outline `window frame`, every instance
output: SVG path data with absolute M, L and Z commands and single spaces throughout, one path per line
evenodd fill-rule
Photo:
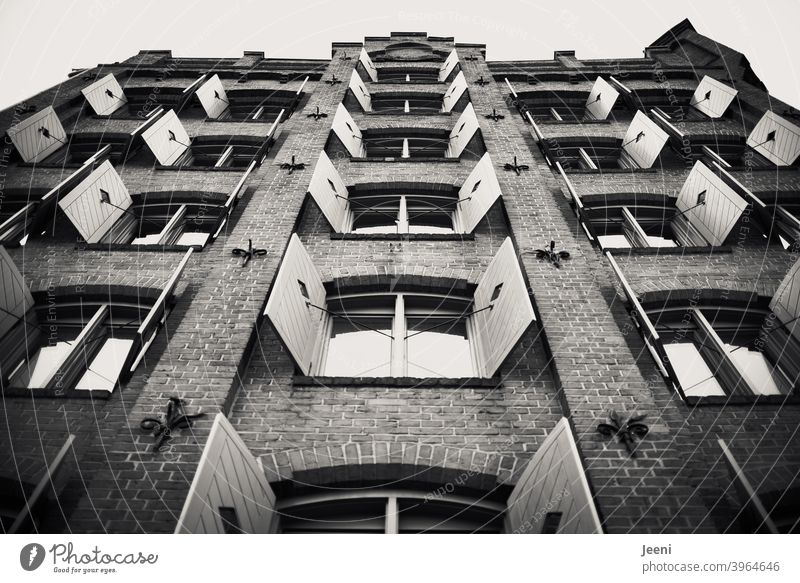
M 381 205 L 395 207 L 395 200 L 399 199 L 397 206 L 397 215 L 394 221 L 395 227 L 394 231 L 381 232 L 380 234 L 395 234 L 399 235 L 420 234 L 424 235 L 435 234 L 444 234 L 451 235 L 461 233 L 458 194 L 450 195 L 446 193 L 382 193 L 377 191 L 373 193 L 357 194 L 351 192 L 348 196 L 348 214 L 343 232 L 355 234 L 374 234 L 379 233 L 359 230 L 366 227 L 356 227 L 357 222 L 361 216 L 369 213 L 384 215 L 389 214 L 381 209 Z M 423 215 L 410 216 L 408 198 L 424 200 L 430 199 L 430 210 L 423 213 L 436 213 L 448 216 L 450 226 L 449 230 L 440 232 L 412 231 L 414 227 L 413 219 Z M 361 202 L 368 199 L 379 200 L 375 205 L 363 206 Z M 444 205 L 451 205 L 449 209 Z

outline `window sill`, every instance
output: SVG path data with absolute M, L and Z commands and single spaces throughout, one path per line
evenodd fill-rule
M 492 378 L 488 379 L 472 377 L 462 378 L 423 378 L 401 377 L 332 377 L 295 375 L 293 381 L 294 386 L 321 386 L 325 387 L 336 386 L 367 386 L 423 388 L 447 387 L 454 388 L 485 388 L 489 389 L 501 386 L 502 382 L 499 378 Z
M 751 406 L 755 404 L 760 405 L 785 406 L 786 405 L 800 405 L 800 395 L 740 395 L 735 396 L 719 396 L 685 397 L 685 403 L 690 406 L 702 407 L 707 406 Z
M 659 168 L 617 168 L 599 169 L 595 170 L 591 169 L 571 168 L 564 167 L 564 171 L 568 174 L 594 174 L 598 175 L 607 174 L 619 174 L 642 173 L 656 173 L 662 170 Z
M 537 125 L 554 125 L 569 124 L 576 125 L 574 124 L 583 125 L 608 125 L 612 123 L 611 120 L 606 119 L 604 120 L 565 120 L 547 119 L 545 120 L 537 121 Z
M 117 244 L 119 243 L 111 244 L 96 243 L 92 244 L 77 244 L 74 249 L 97 251 L 119 251 L 152 252 L 185 252 L 191 248 L 196 252 L 202 252 L 204 246 L 182 245 L 161 245 Z
M 247 166 L 241 167 L 224 167 L 202 166 L 171 166 L 157 164 L 153 167 L 159 171 L 173 171 L 196 172 L 234 172 L 240 174 L 246 170 Z
M 378 240 L 401 241 L 452 241 L 475 240 L 474 233 L 433 234 L 412 234 L 376 233 L 331 233 L 329 237 L 333 240 L 354 240 L 361 241 Z
M 731 254 L 733 249 L 731 245 L 724 245 L 722 246 L 702 246 L 680 247 L 624 247 L 620 248 L 608 247 L 601 248 L 602 251 L 609 251 L 615 254 L 624 255 L 687 255 L 700 254 L 704 255 L 713 254 Z
M 431 117 L 435 116 L 448 117 L 452 116 L 452 112 L 433 111 L 423 112 L 416 112 L 412 111 L 408 112 L 394 112 L 374 111 L 364 112 L 363 113 L 368 116 L 402 117 Z
M 34 399 L 38 398 L 73 399 L 95 399 L 106 400 L 111 397 L 112 391 L 103 390 L 49 389 L 32 389 L 9 387 L 4 387 L 2 391 L 3 398 L 19 398 Z
M 444 157 L 412 157 L 408 158 L 396 157 L 350 157 L 351 162 L 371 162 L 386 163 L 391 162 L 412 163 L 416 162 L 421 163 L 429 163 L 434 162 L 439 163 L 443 162 L 460 163 L 460 158 Z

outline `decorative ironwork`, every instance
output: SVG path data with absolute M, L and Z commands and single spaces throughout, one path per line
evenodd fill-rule
M 329 114 L 325 113 L 321 113 L 320 110 L 319 106 L 316 106 L 315 111 L 315 112 L 306 115 L 308 116 L 306 117 L 313 118 L 317 121 L 322 118 L 327 118 Z
M 647 416 L 645 415 L 632 415 L 623 421 L 621 416 L 613 409 L 608 414 L 609 423 L 600 423 L 596 429 L 605 436 L 616 436 L 619 442 L 624 444 L 631 457 L 636 457 L 636 438 L 641 439 L 645 437 L 649 431 L 649 427 L 641 421 Z
M 485 118 L 490 119 L 491 119 L 496 122 L 500 120 L 505 118 L 505 116 L 497 113 L 495 108 L 492 109 L 492 114 L 485 115 Z
M 232 254 L 236 256 L 240 256 L 244 258 L 244 260 L 241 267 L 245 267 L 249 262 L 253 258 L 257 256 L 262 256 L 268 253 L 266 249 L 253 249 L 252 239 L 248 239 L 248 248 L 247 250 L 239 248 L 232 249 Z
M 513 163 L 506 163 L 503 168 L 508 171 L 514 171 L 518 177 L 520 176 L 522 171 L 529 170 L 529 166 L 523 164 L 521 165 L 517 163 L 517 158 L 518 157 L 514 156 Z
M 569 252 L 565 251 L 555 251 L 555 241 L 551 240 L 550 243 L 549 248 L 543 249 L 537 249 L 535 252 L 538 259 L 545 259 L 551 262 L 556 268 L 560 268 L 562 259 L 568 259 L 570 256 Z
M 465 61 L 477 61 L 478 59 L 478 57 L 474 55 L 471 54 L 465 57 L 464 58 Z
M 296 170 L 301 170 L 305 169 L 306 163 L 296 163 L 294 154 L 291 157 L 291 162 L 286 162 L 281 164 L 279 168 L 288 170 L 288 174 L 292 174 Z
M 341 80 L 337 78 L 335 74 L 333 74 L 330 79 L 325 80 L 325 83 L 329 85 L 333 85 L 338 84 L 342 82 Z
M 157 418 L 144 418 L 140 423 L 141 429 L 152 433 L 155 438 L 155 442 L 152 449 L 153 452 L 159 452 L 167 441 L 171 440 L 173 431 L 192 427 L 194 420 L 206 416 L 201 410 L 194 414 L 186 414 L 184 407 L 184 401 L 176 397 L 169 397 L 165 416 L 163 419 Z
M 14 110 L 16 114 L 21 115 L 37 111 L 37 106 L 34 104 L 21 103 L 21 104 L 16 105 Z
M 490 81 L 484 79 L 482 75 L 481 75 L 479 79 L 475 81 L 475 85 L 476 84 L 482 87 L 486 85 L 490 84 Z
M 351 57 L 345 52 L 344 51 L 340 57 L 340 60 L 347 61 L 352 60 L 352 57 Z

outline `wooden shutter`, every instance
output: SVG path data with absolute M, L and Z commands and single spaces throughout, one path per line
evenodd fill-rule
M 196 91 L 196 95 L 206 113 L 208 118 L 213 119 L 218 119 L 229 107 L 229 101 L 218 74 L 215 74 L 199 87 Z
M 535 315 L 521 269 L 511 239 L 507 237 L 479 281 L 474 298 L 474 309 L 479 312 L 473 316 L 478 345 L 476 353 L 484 378 L 492 377 L 534 320 Z
M 460 156 L 479 128 L 479 123 L 471 103 L 469 103 L 457 121 L 454 127 L 449 134 L 449 140 L 448 157 L 457 158 Z
M 288 245 L 276 277 L 273 283 L 264 313 L 269 318 L 298 367 L 305 374 L 310 375 L 315 368 L 314 353 L 324 313 L 318 308 L 326 308 L 326 293 L 321 277 L 297 235 L 293 234 Z
M 629 127 L 623 140 L 623 149 L 640 168 L 650 168 L 658 157 L 669 136 L 641 111 L 637 111 Z
M 32 296 L 28 288 L 25 284 L 24 279 L 4 247 L 0 244 L 0 308 L 0 339 L 4 336 L 25 314 L 34 304 Z
M 377 70 L 365 48 L 362 48 L 359 58 L 359 62 L 362 64 L 370 78 L 372 82 L 377 82 L 378 80 Z
M 8 135 L 24 161 L 29 164 L 41 161 L 66 144 L 67 140 L 67 135 L 52 105 L 47 107 L 23 120 L 7 130 Z
M 800 314 L 800 260 L 798 260 L 790 269 L 778 288 L 769 305 L 770 308 L 782 323 L 786 325 L 786 329 L 797 339 L 800 340 L 800 321 L 796 320 Z
M 530 460 L 508 499 L 505 526 L 506 533 L 541 534 L 547 514 L 560 513 L 560 519 L 556 533 L 561 534 L 602 534 L 602 526 L 568 420 L 562 417 Z
M 335 114 L 332 126 L 334 132 L 344 145 L 352 157 L 363 157 L 364 153 L 363 138 L 362 133 L 345 107 L 340 103 Z
M 128 103 L 121 87 L 113 74 L 109 74 L 82 89 L 82 93 L 96 114 L 104 116 L 110 115 Z
M 722 117 L 736 96 L 738 91 L 726 85 L 707 75 L 706 74 L 700 82 L 692 97 L 690 104 L 707 116 L 713 118 L 718 118 Z
M 178 118 L 174 110 L 169 110 L 142 132 L 143 139 L 155 156 L 161 165 L 171 165 L 187 150 L 190 143 L 190 139 L 188 134 Z M 174 140 L 170 134 L 174 134 Z
M 697 161 L 691 171 L 683 185 L 676 201 L 676 207 L 679 212 L 685 213 L 683 217 L 712 245 L 723 245 L 729 234 L 747 206 L 747 202 L 715 173 L 701 162 Z M 705 191 L 705 205 L 697 206 L 699 202 L 698 198 Z
M 352 92 L 365 112 L 372 111 L 371 100 L 371 96 L 360 76 L 355 70 L 352 70 L 349 86 L 349 88 Z
M 619 96 L 619 92 L 601 77 L 598 76 L 590 92 L 585 105 L 588 119 L 605 120 L 614 106 Z
M 459 61 L 458 55 L 455 49 L 453 49 L 439 70 L 439 74 L 438 79 L 440 83 L 446 81 L 455 68 Z
M 462 232 L 471 233 L 495 202 L 502 194 L 492 161 L 487 151 L 474 168 L 459 191 L 458 213 Z
M 788 166 L 794 163 L 800 154 L 800 127 L 775 114 L 771 111 L 767 111 L 747 138 L 746 144 L 778 166 Z
M 348 191 L 339 173 L 324 151 L 322 151 L 314 170 L 309 187 L 309 192 L 335 231 L 342 232 L 347 222 L 349 213 L 348 196 Z
M 443 98 L 443 112 L 450 112 L 467 89 L 467 83 L 463 71 L 459 72 L 449 87 Z
M 106 161 L 96 169 L 70 192 L 60 200 L 58 204 L 87 243 L 98 243 L 119 218 L 125 214 L 132 204 L 132 200 L 125 186 L 110 161 Z M 104 195 L 101 190 L 107 193 L 110 204 L 101 202 Z
M 175 530 L 175 534 L 223 534 L 225 530 L 219 508 L 234 508 L 240 530 L 250 534 L 268 534 L 274 532 L 277 522 L 275 511 L 275 496 L 266 478 L 263 469 L 236 431 L 222 413 L 217 413 Z

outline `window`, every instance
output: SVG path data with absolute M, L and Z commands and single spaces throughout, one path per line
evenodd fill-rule
M 372 111 L 384 113 L 439 113 L 442 109 L 442 94 L 434 93 L 410 92 L 380 92 L 371 94 L 371 101 Z
M 352 194 L 349 197 L 352 214 L 352 233 L 443 234 L 454 233 L 454 214 L 457 202 L 456 196 L 444 194 L 414 195 L 379 194 Z
M 263 139 L 255 138 L 216 136 L 202 136 L 192 139 L 186 151 L 171 165 L 185 167 L 224 168 L 245 168 L 265 153 Z
M 42 161 L 41 165 L 54 166 L 69 166 L 82 165 L 105 146 L 110 146 L 107 156 L 114 164 L 124 163 L 127 158 L 134 152 L 132 134 L 104 133 L 96 134 L 90 133 L 72 134 L 67 137 L 66 147 L 61 148 Z
M 274 122 L 278 117 L 281 111 L 285 111 L 284 119 L 294 111 L 304 94 L 292 91 L 284 90 L 256 89 L 240 89 L 238 90 L 229 90 L 226 94 L 229 104 L 228 109 L 216 120 L 221 121 L 239 121 Z
M 449 149 L 448 131 L 444 130 L 410 129 L 384 129 L 382 130 L 364 130 L 363 135 L 363 142 L 366 149 L 366 156 L 372 158 L 441 158 L 446 157 Z
M 671 206 L 660 206 L 655 203 L 651 205 L 641 204 L 585 207 L 585 214 L 589 219 L 599 244 L 603 248 L 660 247 L 673 247 L 681 245 L 672 230 L 670 219 L 675 213 L 675 208 Z
M 283 533 L 383 533 L 390 534 L 501 533 L 503 526 L 504 505 L 487 499 L 447 494 L 433 498 L 430 493 L 410 490 L 386 490 L 377 489 L 338 490 L 333 494 L 313 495 L 279 500 L 277 510 L 280 515 L 279 531 Z
M 470 345 L 470 319 L 472 308 L 472 299 L 449 296 L 402 294 L 376 294 L 372 295 L 337 296 L 328 298 L 327 311 L 330 317 L 326 325 L 330 331 L 327 346 L 323 347 L 325 364 L 320 374 L 326 376 L 381 377 L 392 376 L 461 378 L 476 376 Z
M 378 80 L 382 82 L 395 83 L 407 82 L 416 83 L 439 83 L 439 69 L 435 67 L 426 67 L 428 68 L 419 67 L 385 66 L 378 69 Z

